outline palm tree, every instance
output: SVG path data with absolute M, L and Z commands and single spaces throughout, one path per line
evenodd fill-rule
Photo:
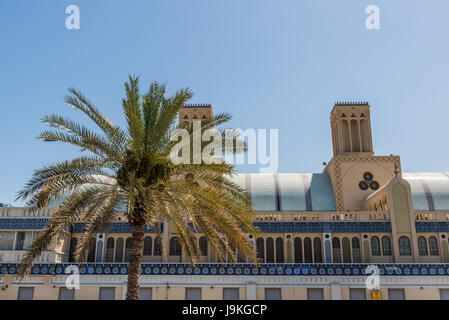
M 138 77 L 130 76 L 125 84 L 126 94 L 122 104 L 127 124 L 127 130 L 123 130 L 105 117 L 76 89 L 70 88 L 65 102 L 89 117 L 99 129 L 95 132 L 69 119 L 56 115 L 50 115 L 43 118 L 43 123 L 58 130 L 43 131 L 37 139 L 50 142 L 64 142 L 81 148 L 82 155 L 73 159 L 49 165 L 35 171 L 31 179 L 18 194 L 17 199 L 27 200 L 27 206 L 31 210 L 44 207 L 58 200 L 60 204 L 53 213 L 49 222 L 24 257 L 20 270 L 21 277 L 29 272 L 34 261 L 53 241 L 59 241 L 68 235 L 69 227 L 81 218 L 86 222 L 85 229 L 77 244 L 74 256 L 76 261 L 83 262 L 87 253 L 90 240 L 99 232 L 105 231 L 123 208 L 127 208 L 126 217 L 132 229 L 132 248 L 130 252 L 126 300 L 139 300 L 140 272 L 145 226 L 153 226 L 157 231 L 162 220 L 175 227 L 181 244 L 191 264 L 198 260 L 200 253 L 198 242 L 192 227 L 202 232 L 221 261 L 227 258 L 235 262 L 235 251 L 255 261 L 255 251 L 246 233 L 257 234 L 258 229 L 252 225 L 252 211 L 249 198 L 244 189 L 232 182 L 234 166 L 224 163 L 206 164 L 202 162 L 198 164 L 184 163 L 176 164 L 169 159 L 176 141 L 170 141 L 170 134 L 176 129 L 175 122 L 179 111 L 193 94 L 189 89 L 179 89 L 173 97 L 166 98 L 166 86 L 152 82 L 146 94 L 140 95 Z M 200 123 L 202 129 L 214 128 L 230 120 L 230 114 L 221 114 Z M 219 130 L 224 147 L 227 139 L 232 139 L 232 146 L 239 140 L 238 135 L 227 137 Z M 223 152 L 237 153 L 236 147 L 224 148 Z M 192 128 L 188 134 L 192 138 Z

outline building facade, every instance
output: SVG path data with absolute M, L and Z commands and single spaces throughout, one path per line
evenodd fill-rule
M 449 299 L 449 172 L 407 173 L 401 171 L 400 157 L 395 155 L 383 156 L 374 155 L 370 117 L 370 106 L 366 103 L 336 103 L 331 113 L 330 120 L 332 132 L 333 156 L 322 173 L 304 174 L 239 174 L 233 178 L 249 192 L 255 212 L 254 223 L 262 232 L 255 238 L 248 234 L 256 249 L 260 263 L 257 267 L 239 256 L 237 263 L 220 263 L 204 237 L 196 232 L 202 255 L 200 263 L 193 267 L 189 265 L 173 227 L 162 220 L 159 235 L 151 227 L 146 230 L 141 271 L 141 299 L 334 299 Z M 31 213 L 22 208 L 0 207 L 0 299 L 124 299 L 126 290 L 127 264 L 131 246 L 131 231 L 124 214 L 120 214 L 105 233 L 97 234 L 84 263 L 73 263 L 73 251 L 84 228 L 82 219 L 73 225 L 69 236 L 62 242 L 54 243 L 39 257 L 28 276 L 19 281 L 17 274 L 20 261 L 40 230 L 44 228 L 52 212 L 50 208 Z M 204 120 L 213 115 L 211 105 L 188 105 L 180 112 L 179 122 L 188 127 L 194 119 Z M 71 275 L 73 264 L 79 268 L 80 289 L 66 289 L 66 281 Z M 373 280 L 374 286 L 367 286 L 367 281 Z

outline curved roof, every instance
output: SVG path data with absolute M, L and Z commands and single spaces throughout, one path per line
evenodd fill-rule
M 334 195 L 332 185 L 329 176 L 325 173 L 280 173 L 278 174 L 238 174 L 233 176 L 233 180 L 238 184 L 246 189 L 250 193 L 253 204 L 253 209 L 257 211 L 336 211 Z M 402 177 L 409 182 L 411 187 L 413 207 L 417 211 L 449 210 L 449 173 L 445 172 L 429 172 L 425 173 L 403 173 Z M 55 207 L 60 203 L 53 203 L 51 207 Z
M 234 181 L 241 186 L 245 188 L 250 193 L 253 205 L 253 209 L 257 211 L 336 211 L 333 191 L 330 179 L 328 175 L 323 173 L 303 174 L 286 174 L 280 173 L 278 174 L 240 174 L 233 177 Z
M 425 173 L 403 173 L 402 177 L 409 182 L 411 187 L 413 207 L 417 211 L 449 210 L 449 173 L 445 172 L 429 172 Z
M 300 173 L 281 173 L 279 174 L 240 174 L 233 177 L 234 181 L 238 184 L 247 189 L 251 196 L 254 210 L 259 211 L 336 211 L 333 189 L 329 176 L 325 173 L 302 174 Z M 411 187 L 413 207 L 416 211 L 449 210 L 449 173 L 443 172 L 429 173 L 403 173 L 403 178 L 408 181 Z

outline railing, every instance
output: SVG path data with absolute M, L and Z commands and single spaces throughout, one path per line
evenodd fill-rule
M 324 221 L 328 222 L 337 221 L 360 221 L 364 222 L 371 221 L 386 221 L 390 220 L 390 213 L 387 211 L 343 211 L 339 212 L 255 212 L 255 221 Z
M 27 251 L 23 250 L 4 250 L 0 252 L 0 262 L 21 262 L 23 258 Z M 66 254 L 57 253 L 53 251 L 45 251 L 40 254 L 36 259 L 36 263 L 57 263 L 62 262 L 64 257 Z
M 50 217 L 53 210 L 48 208 L 35 210 L 30 210 L 26 208 L 18 208 L 20 207 L 14 208 L 0 208 L 0 217 L 13 217 L 34 218 L 32 217 L 41 218 Z
M 440 221 L 441 222 L 445 221 L 449 221 L 449 211 L 416 211 L 415 214 L 415 220 L 418 221 L 432 221 L 436 222 Z
M 328 222 L 333 221 L 359 221 L 363 222 L 374 221 L 390 221 L 390 215 L 389 211 L 345 211 L 331 212 L 327 211 L 319 212 L 295 212 L 283 211 L 265 212 L 257 211 L 255 214 L 255 221 L 324 221 Z M 12 208 L 7 207 L 3 208 L 0 208 L 0 218 L 49 218 L 53 210 L 49 208 L 32 211 L 25 208 L 14 207 Z M 449 221 L 449 211 L 415 211 L 415 221 Z M 120 216 L 120 222 L 126 222 L 126 218 L 124 216 Z

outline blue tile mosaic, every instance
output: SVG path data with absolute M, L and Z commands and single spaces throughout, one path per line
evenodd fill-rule
M 449 232 L 449 222 L 417 222 L 415 223 L 416 227 L 416 232 Z
M 297 222 L 286 222 L 279 221 L 275 222 L 254 222 L 255 226 L 259 227 L 262 233 L 320 233 L 324 232 L 335 233 L 386 233 L 391 232 L 391 226 L 389 222 L 309 222 L 305 221 Z M 0 230 L 42 230 L 48 222 L 49 218 L 2 218 L 0 221 Z M 426 221 L 424 222 L 416 222 L 416 232 L 449 232 L 449 222 L 434 222 Z M 132 233 L 131 228 L 127 222 L 118 222 L 113 224 L 104 232 L 111 233 Z M 73 233 L 80 233 L 84 231 L 85 223 L 76 223 L 73 228 Z M 146 233 L 156 233 L 153 227 L 145 227 Z M 189 227 L 195 232 L 201 232 L 200 228 L 196 230 L 190 222 Z M 163 230 L 163 223 L 161 223 L 161 233 Z
M 187 264 L 151 263 L 151 264 L 141 264 L 141 275 L 215 275 L 238 276 L 242 275 L 253 276 L 359 276 L 368 275 L 365 270 L 369 264 L 261 264 L 257 266 L 253 264 L 198 264 L 194 266 Z M 62 263 L 60 264 L 35 264 L 30 271 L 30 275 L 60 275 L 69 274 L 69 272 L 65 273 L 66 268 L 71 265 L 75 265 L 79 267 L 80 275 L 127 275 L 128 271 L 128 263 L 88 263 L 74 264 Z M 449 276 L 449 264 L 377 264 L 381 276 Z M 0 275 L 18 274 L 19 264 L 9 263 L 4 264 L 0 264 Z
M 50 219 L 46 218 L 39 219 L 35 218 L 19 218 L 13 219 L 7 218 L 5 219 L 0 219 L 0 229 L 7 230 L 21 229 L 28 230 L 40 230 L 44 228 Z
M 254 225 L 260 228 L 262 233 L 320 233 L 324 232 L 339 233 L 348 233 L 371 232 L 391 232 L 391 226 L 389 222 L 255 222 Z

